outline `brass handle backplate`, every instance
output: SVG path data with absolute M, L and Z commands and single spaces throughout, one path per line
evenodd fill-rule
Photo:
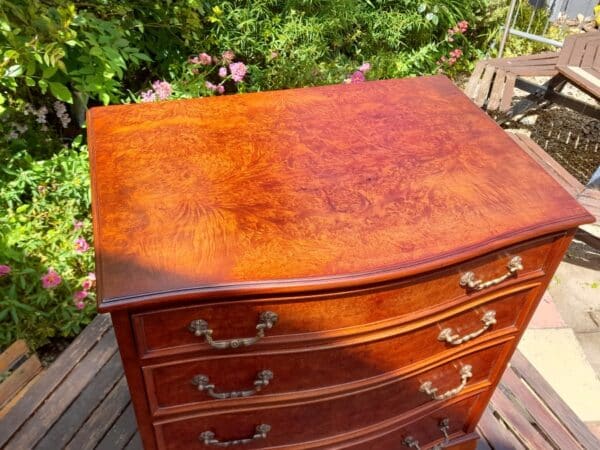
M 403 445 L 407 447 L 417 449 L 415 450 L 420 450 L 420 448 L 419 441 L 415 439 L 411 436 L 407 436 L 403 441 Z
M 493 325 L 497 323 L 496 317 L 496 313 L 494 310 L 490 310 L 483 315 L 481 319 L 484 325 L 479 329 L 469 334 L 463 336 L 455 335 L 452 328 L 446 328 L 441 331 L 438 337 L 438 340 L 447 342 L 452 345 L 459 345 L 466 342 L 471 340 L 479 336 L 489 329 Z
M 460 369 L 461 383 L 457 387 L 439 395 L 437 393 L 438 389 L 434 388 L 431 381 L 426 381 L 421 385 L 419 390 L 424 393 L 430 396 L 434 400 L 444 400 L 455 396 L 459 394 L 465 387 L 468 381 L 472 376 L 472 365 L 465 365 Z
M 188 329 L 198 337 L 203 337 L 208 344 L 214 348 L 218 349 L 235 348 L 253 345 L 265 336 L 265 330 L 273 327 L 278 322 L 278 317 L 276 313 L 269 311 L 260 313 L 259 322 L 256 326 L 257 332 L 255 336 L 247 338 L 238 338 L 226 340 L 215 341 L 212 337 L 213 331 L 205 320 L 201 319 L 193 320 L 189 325 Z
M 211 431 L 205 431 L 200 434 L 199 439 L 204 445 L 208 446 L 227 447 L 237 445 L 241 445 L 248 444 L 261 439 L 266 439 L 268 433 L 271 429 L 271 426 L 267 424 L 261 424 L 256 427 L 255 433 L 252 437 L 248 438 L 239 439 L 228 441 L 220 441 L 217 439 L 215 439 L 215 433 Z
M 258 373 L 254 382 L 254 386 L 252 389 L 220 393 L 214 392 L 215 385 L 210 383 L 209 377 L 203 374 L 197 375 L 192 379 L 192 383 L 197 387 L 199 391 L 204 391 L 210 396 L 216 399 L 223 399 L 247 397 L 251 396 L 259 392 L 262 388 L 266 387 L 273 378 L 273 372 L 269 370 L 263 370 Z
M 448 417 L 440 421 L 438 425 L 440 430 L 444 436 L 444 441 L 441 443 L 435 445 L 431 450 L 442 450 L 447 443 L 448 445 L 449 439 L 448 431 L 450 428 L 449 421 Z M 418 440 L 411 436 L 407 436 L 402 442 L 404 446 L 418 450 L 420 450 L 420 446 Z
M 518 271 L 523 270 L 522 258 L 519 256 L 515 256 L 508 262 L 507 266 L 508 272 L 500 277 L 488 281 L 478 280 L 473 272 L 467 272 L 460 278 L 460 286 L 470 290 L 479 291 L 498 284 L 504 281 L 508 278 L 516 274 Z

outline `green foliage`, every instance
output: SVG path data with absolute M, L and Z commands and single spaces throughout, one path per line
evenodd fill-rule
M 229 93 L 277 89 L 344 82 L 365 62 L 370 62 L 369 80 L 438 73 L 453 75 L 469 69 L 473 61 L 480 57 L 500 23 L 487 17 L 488 0 L 175 0 L 51 0 L 1 0 L 0 5 L 0 235 L 0 347 L 21 336 L 35 348 L 54 336 L 74 336 L 94 313 L 93 299 L 88 272 L 93 272 L 93 248 L 78 254 L 75 239 L 91 240 L 90 198 L 86 147 L 81 145 L 86 108 L 92 105 L 213 95 L 221 89 Z M 242 81 L 233 79 L 230 62 L 221 56 L 227 51 L 234 52 L 236 61 L 249 69 Z M 51 268 L 62 277 L 59 286 L 45 289 L 41 279 Z M 81 310 L 72 296 L 85 289 L 87 293 Z M 461 21 L 469 21 L 468 31 L 450 32 Z M 205 52 L 215 58 L 208 63 L 192 59 Z M 74 229 L 73 221 L 81 221 L 84 228 Z M 3 265 L 12 267 L 10 273 L 2 275 Z
M 89 250 L 78 254 L 75 249 L 76 238 L 91 239 L 90 202 L 87 152 L 85 148 L 78 150 L 64 148 L 48 160 L 36 161 L 26 151 L 16 153 L 2 165 L 0 178 L 3 188 L 0 194 L 0 262 L 11 267 L 11 273 L 0 277 L 0 347 L 8 345 L 17 338 L 26 338 L 34 348 L 45 343 L 51 336 L 75 336 L 94 314 L 94 294 L 90 291 L 81 310 L 76 307 L 73 298 L 75 292 L 83 290 L 82 284 L 93 270 L 93 252 Z M 53 268 L 62 278 L 62 282 L 54 289 L 44 289 L 41 278 L 49 268 Z M 82 227 L 78 230 L 73 224 L 82 221 Z
M 563 41 L 568 34 L 568 27 L 564 27 L 555 23 L 547 24 L 548 18 L 548 10 L 544 8 L 533 8 L 528 2 L 518 2 L 514 17 L 516 16 L 516 21 L 512 26 L 519 30 L 525 31 L 529 30 L 530 33 L 542 36 L 559 41 Z M 516 36 L 509 36 L 506 44 L 504 56 L 508 57 L 539 53 L 546 51 L 556 51 L 556 48 L 550 45 L 523 38 Z M 508 3 L 502 0 L 493 0 L 490 9 L 492 12 L 490 20 L 499 24 L 503 23 L 508 13 Z M 499 27 L 493 36 L 500 43 L 501 35 L 501 31 Z
M 32 98 L 38 93 L 45 94 L 49 92 L 55 99 L 72 104 L 75 92 L 85 99 L 90 97 L 106 104 L 119 101 L 123 94 L 121 83 L 127 69 L 134 69 L 140 61 L 150 62 L 149 57 L 130 45 L 129 37 L 130 31 L 121 27 L 118 22 L 104 20 L 85 10 L 77 10 L 74 3 L 59 0 L 54 7 L 37 0 L 4 0 L 0 15 L 0 49 L 4 57 L 0 65 L 0 88 L 12 93 L 21 98 Z

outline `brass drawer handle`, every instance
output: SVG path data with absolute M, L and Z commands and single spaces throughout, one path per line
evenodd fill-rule
M 220 441 L 217 439 L 215 439 L 215 433 L 211 431 L 205 431 L 200 434 L 199 439 L 204 445 L 208 446 L 227 447 L 237 445 L 241 445 L 248 444 L 261 439 L 266 439 L 268 433 L 271 429 L 271 426 L 267 424 L 261 424 L 256 427 L 255 434 L 251 438 L 247 438 L 239 439 L 228 441 Z
M 238 338 L 227 340 L 216 341 L 212 339 L 213 330 L 209 328 L 208 323 L 204 320 L 200 319 L 194 320 L 190 323 L 188 329 L 198 337 L 203 336 L 206 342 L 212 347 L 217 349 L 236 348 L 244 346 L 249 346 L 256 343 L 265 336 L 265 330 L 273 327 L 278 322 L 278 317 L 276 313 L 269 311 L 265 311 L 260 314 L 259 322 L 256 326 L 257 331 L 256 336 L 248 338 Z
M 473 272 L 467 272 L 460 278 L 460 286 L 472 290 L 479 291 L 498 284 L 517 273 L 518 271 L 523 270 L 522 258 L 519 256 L 515 256 L 508 262 L 507 266 L 508 272 L 500 277 L 485 282 L 482 280 L 478 280 Z
M 459 345 L 466 342 L 479 336 L 489 329 L 493 325 L 497 323 L 496 318 L 496 313 L 494 310 L 490 310 L 483 315 L 481 319 L 484 325 L 479 329 L 473 332 L 462 337 L 455 335 L 452 328 L 446 328 L 441 331 L 438 337 L 438 340 L 443 341 L 452 345 Z
M 254 383 L 254 388 L 247 390 L 218 393 L 214 391 L 215 385 L 210 383 L 209 377 L 203 374 L 197 375 L 192 379 L 192 383 L 197 387 L 199 391 L 206 391 L 209 396 L 218 399 L 224 399 L 246 397 L 252 396 L 260 391 L 264 387 L 268 386 L 269 382 L 273 379 L 273 372 L 269 370 L 263 370 L 258 373 Z
M 444 437 L 444 442 L 435 445 L 431 450 L 442 450 L 447 443 L 449 442 L 449 438 L 448 431 L 450 427 L 449 424 L 449 418 L 444 418 L 439 423 L 439 430 L 443 433 Z M 416 450 L 420 450 L 419 441 L 415 439 L 411 436 L 407 436 L 402 442 L 404 446 L 411 448 L 415 448 Z
M 472 376 L 472 365 L 464 365 L 460 371 L 461 381 L 460 385 L 455 388 L 448 391 L 440 395 L 437 394 L 438 389 L 432 387 L 432 382 L 428 381 L 424 382 L 420 387 L 420 391 L 430 396 L 434 400 L 444 400 L 453 397 L 457 395 L 463 390 L 466 385 L 468 381 Z
M 403 445 L 407 447 L 417 449 L 415 450 L 420 450 L 420 448 L 419 441 L 415 439 L 411 436 L 407 436 L 403 441 Z

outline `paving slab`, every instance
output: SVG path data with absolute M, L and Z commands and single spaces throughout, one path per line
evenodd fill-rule
M 524 355 L 536 368 L 560 396 L 584 422 L 600 422 L 600 381 L 586 357 L 573 330 L 569 328 L 545 329 L 527 329 L 518 347 Z
M 554 302 L 550 293 L 546 291 L 543 296 L 528 326 L 530 329 L 551 328 L 565 328 L 567 325 L 560 314 Z
M 595 268 L 589 268 L 563 261 L 559 266 L 548 289 L 560 314 L 565 322 L 578 333 L 600 331 L 600 327 L 593 318 L 594 311 L 600 312 L 600 272 Z
M 583 349 L 588 361 L 595 371 L 598 378 L 600 378 L 600 331 L 596 332 L 590 333 L 575 333 L 579 342 Z M 600 405 L 598 407 L 600 410 Z

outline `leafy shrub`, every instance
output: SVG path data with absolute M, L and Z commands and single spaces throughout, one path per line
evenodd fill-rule
M 488 0 L 237 0 L 90 0 L 83 2 L 68 0 L 2 0 L 0 10 L 0 163 L 0 347 L 21 336 L 35 348 L 54 336 L 72 336 L 93 317 L 93 250 L 91 246 L 91 227 L 87 151 L 81 143 L 86 108 L 91 105 L 212 95 L 357 81 L 437 73 L 456 74 L 469 69 L 495 33 L 502 18 L 491 20 L 487 13 Z
M 5 268 L 0 277 L 0 346 L 5 346 L 17 338 L 26 338 L 34 348 L 45 343 L 51 336 L 73 336 L 93 317 L 94 311 L 93 277 L 89 275 L 93 270 L 93 252 L 85 245 L 91 241 L 90 201 L 87 151 L 83 146 L 81 149 L 65 148 L 49 159 L 36 161 L 25 151 L 16 154 L 2 166 L 0 178 L 3 186 L 0 196 L 0 263 L 4 268 L 9 267 L 10 273 Z M 53 278 L 51 268 L 61 278 L 60 283 L 53 287 L 57 279 Z

